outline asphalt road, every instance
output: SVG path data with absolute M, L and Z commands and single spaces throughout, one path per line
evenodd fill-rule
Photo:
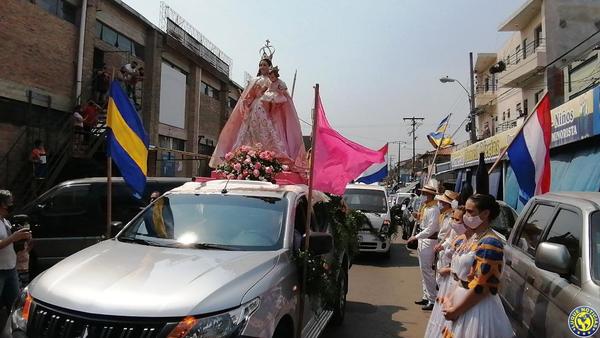
M 361 255 L 357 257 L 349 273 L 349 291 L 348 295 L 345 322 L 339 327 L 329 326 L 326 331 L 321 337 L 328 338 L 357 337 L 355 338 L 423 337 L 429 316 L 429 312 L 424 312 L 413 302 L 421 298 L 422 294 L 421 282 L 416 251 L 407 250 L 402 240 L 397 240 L 392 247 L 392 256 L 390 260 L 374 255 Z

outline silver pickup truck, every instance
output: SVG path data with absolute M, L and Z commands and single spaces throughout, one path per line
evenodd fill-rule
M 511 232 L 504 249 L 505 270 L 502 277 L 501 297 L 518 337 L 545 337 L 594 336 L 600 324 L 597 311 L 600 311 L 600 193 L 552 193 L 534 197 L 528 202 Z
M 340 324 L 344 317 L 349 259 L 345 255 L 339 256 L 342 266 L 336 279 L 337 296 L 335 303 L 326 307 L 320 299 L 305 297 L 304 313 L 300 315 L 301 292 L 297 265 L 293 259 L 293 251 L 302 245 L 307 209 L 307 187 L 299 185 L 277 185 L 269 183 L 238 181 L 212 181 L 202 183 L 190 182 L 165 194 L 136 216 L 116 237 L 83 250 L 65 259 L 37 277 L 21 295 L 10 316 L 4 335 L 10 337 L 141 337 L 145 338 L 172 337 L 298 337 L 295 333 L 300 325 L 303 337 L 318 337 L 330 319 Z M 314 255 L 331 254 L 333 246 L 329 225 L 317 220 L 327 219 L 313 214 L 314 232 L 310 232 L 310 250 Z

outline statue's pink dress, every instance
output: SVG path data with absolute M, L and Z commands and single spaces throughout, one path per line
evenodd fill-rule
M 307 168 L 305 150 L 299 120 L 292 99 L 285 89 L 276 95 L 277 99 L 273 101 L 273 93 L 269 88 L 272 82 L 265 76 L 260 76 L 252 80 L 242 94 L 231 115 L 220 135 L 217 146 L 210 161 L 210 167 L 215 168 L 222 163 L 226 154 L 235 150 L 243 145 L 254 146 L 258 143 L 262 144 L 264 150 L 274 151 L 277 159 L 289 166 L 292 171 L 303 173 Z M 278 88 L 286 88 L 282 80 L 276 82 Z

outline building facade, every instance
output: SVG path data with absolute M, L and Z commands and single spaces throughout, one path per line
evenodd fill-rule
M 13 189 L 21 183 L 32 179 L 32 166 L 27 157 L 35 140 L 43 140 L 47 148 L 49 172 L 46 181 L 47 188 L 62 179 L 104 174 L 105 163 L 102 159 L 104 129 L 101 119 L 84 151 L 75 151 L 73 144 L 73 110 L 76 104 L 92 100 L 101 105 L 105 104 L 97 94 L 97 76 L 102 69 L 113 79 L 123 81 L 122 66 L 136 62 L 139 76 L 131 94 L 150 139 L 148 176 L 193 176 L 209 173 L 208 161 L 221 131 L 243 88 L 230 79 L 231 60 L 214 45 L 184 21 L 173 19 L 177 14 L 165 6 L 161 10 L 161 21 L 166 24 L 159 28 L 120 0 L 6 0 L 1 2 L 0 38 L 3 42 L 3 52 L 0 56 L 0 165 L 4 173 L 0 180 L 0 185 Z

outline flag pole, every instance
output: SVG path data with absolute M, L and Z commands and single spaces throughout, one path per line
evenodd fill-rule
M 109 151 L 107 155 L 107 202 L 106 200 L 107 205 L 106 210 L 107 210 L 106 221 L 106 238 L 111 238 L 112 228 L 111 224 L 112 222 L 112 158 Z M 112 87 L 115 76 L 115 68 L 112 66 L 111 85 Z M 107 125 L 110 113 L 107 109 Z M 106 141 L 109 148 L 108 141 L 108 135 Z M 109 129 L 109 133 L 111 132 Z M 110 94 L 109 99 L 110 101 Z M 107 127 L 110 128 L 110 126 Z
M 294 75 L 292 87 L 291 97 L 293 100 L 295 90 L 297 75 L 297 70 L 296 70 Z
M 526 117 L 526 118 L 513 137 L 508 144 L 502 151 L 498 156 L 493 164 L 488 171 L 488 175 L 490 175 L 506 154 L 509 148 L 515 140 L 517 136 L 522 130 L 526 124 L 532 117 L 544 99 L 547 94 L 548 96 L 548 91 L 545 92 L 545 93 L 535 106 L 530 115 Z
M 436 151 L 434 155 L 432 166 L 432 168 L 435 168 L 435 163 L 439 150 L 442 145 L 443 144 L 446 132 L 449 126 L 449 122 L 452 115 L 452 113 L 451 112 L 448 116 L 446 123 L 446 127 L 445 127 L 440 140 L 440 143 L 436 149 Z M 432 174 L 432 170 L 429 170 L 427 181 L 424 183 L 428 183 L 430 181 Z
M 313 185 L 315 154 L 315 148 L 317 133 L 317 108 L 319 100 L 319 84 L 315 84 L 315 98 L 313 112 L 313 122 L 311 146 L 309 170 L 308 185 L 307 208 L 306 224 L 305 231 L 304 252 L 308 252 L 309 248 L 309 238 L 312 214 L 312 205 Z M 305 260 L 302 265 L 302 280 L 299 304 L 299 317 L 296 337 L 301 337 L 303 324 L 306 292 L 307 274 L 307 264 L 308 260 Z

